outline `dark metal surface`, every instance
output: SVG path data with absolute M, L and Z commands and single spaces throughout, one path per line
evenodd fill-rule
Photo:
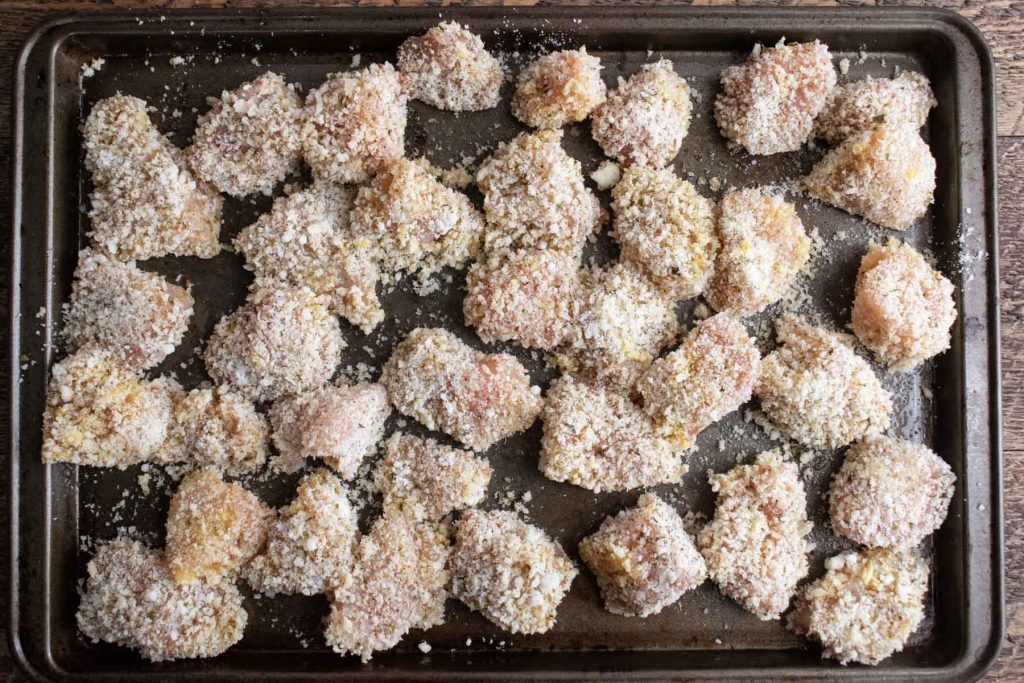
M 243 641 L 217 660 L 149 665 L 127 650 L 85 642 L 73 626 L 79 582 L 92 545 L 125 529 L 160 546 L 167 501 L 174 484 L 154 470 L 147 494 L 145 472 L 45 467 L 38 460 L 47 368 L 62 355 L 58 337 L 79 246 L 85 243 L 87 188 L 77 127 L 93 101 L 119 91 L 144 98 L 157 108 L 152 118 L 184 146 L 207 98 L 272 68 L 309 90 L 330 72 L 391 58 L 400 41 L 439 21 L 438 10 L 364 10 L 71 16 L 44 26 L 29 39 L 17 67 L 12 270 L 11 615 L 12 652 L 25 671 L 38 678 L 109 680 L 159 676 L 298 679 L 340 675 L 380 679 L 478 677 L 636 678 L 897 678 L 919 673 L 944 681 L 978 677 L 995 656 L 1002 634 L 1002 559 L 994 133 L 991 59 L 978 31 L 955 14 L 929 10 L 899 10 L 508 8 L 442 10 L 441 15 L 469 24 L 508 59 L 512 74 L 533 54 L 552 47 L 585 45 L 601 58 L 609 85 L 653 58 L 668 57 L 697 91 L 694 121 L 674 168 L 715 198 L 726 188 L 795 179 L 822 154 L 812 150 L 756 160 L 727 150 L 710 116 L 720 68 L 743 59 L 755 42 L 820 38 L 851 63 L 848 79 L 911 67 L 930 76 L 939 101 L 926 133 L 939 165 L 936 202 L 930 214 L 905 235 L 957 285 L 958 320 L 951 350 L 920 371 L 904 377 L 878 370 L 897 403 L 892 433 L 925 441 L 952 464 L 959 480 L 948 520 L 928 548 L 934 572 L 927 619 L 906 650 L 876 668 L 836 666 L 776 622 L 762 623 L 705 585 L 646 621 L 615 616 L 601 610 L 595 582 L 584 569 L 560 609 L 557 626 L 544 636 L 511 636 L 450 600 L 446 625 L 406 637 L 395 652 L 378 654 L 366 667 L 328 652 L 320 634 L 328 603 L 321 597 L 246 598 L 251 619 Z M 540 425 L 495 447 L 485 455 L 496 470 L 486 507 L 504 506 L 530 492 L 527 518 L 558 538 L 576 560 L 575 545 L 607 515 L 633 502 L 639 492 L 599 495 L 543 479 L 536 467 Z M 822 321 L 840 328 L 848 322 L 855 272 L 868 243 L 890 235 L 834 209 L 794 197 L 803 220 L 824 240 L 806 289 Z M 187 387 L 206 379 L 196 349 L 220 316 L 242 302 L 249 279 L 237 255 L 226 252 L 214 260 L 157 258 L 142 266 L 193 284 L 197 312 L 184 344 L 156 371 L 176 374 Z M 458 116 L 411 103 L 406 152 L 446 166 L 468 157 L 478 160 L 523 129 L 508 113 L 508 83 L 498 110 Z M 363 362 L 378 368 L 398 340 L 417 325 L 446 325 L 483 348 L 461 321 L 461 274 L 451 273 L 438 292 L 421 297 L 404 285 L 384 297 L 388 320 L 369 337 L 346 325 L 345 365 Z M 702 433 L 682 485 L 656 489 L 682 512 L 713 510 L 706 471 L 722 471 L 766 448 L 777 447 L 741 411 Z M 842 453 L 820 452 L 802 465 L 815 532 L 811 577 L 820 575 L 822 559 L 849 546 L 831 533 L 822 495 Z M 268 207 L 269 197 L 252 201 L 225 200 L 224 242 Z M 569 130 L 563 143 L 589 173 L 602 158 L 585 125 Z M 244 481 L 272 505 L 289 500 L 297 477 L 261 477 Z M 785 306 L 776 306 L 747 322 L 767 351 L 773 345 L 769 321 Z M 517 352 L 542 386 L 552 376 L 542 360 Z M 586 254 L 599 263 L 615 256 L 612 242 L 601 238 Z M 81 67 L 99 56 L 106 62 L 94 75 L 81 80 Z M 679 307 L 684 325 L 692 321 L 692 301 Z M 434 649 L 426 656 L 415 646 L 425 639 Z

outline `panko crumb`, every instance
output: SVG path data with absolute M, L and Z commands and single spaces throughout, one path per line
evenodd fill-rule
M 131 369 L 148 369 L 160 363 L 181 342 L 193 313 L 194 300 L 188 290 L 170 283 L 157 274 L 139 270 L 133 261 L 121 262 L 102 252 L 86 248 L 80 252 L 69 306 L 65 319 L 65 332 L 71 347 L 77 349 L 92 345 L 111 350 Z
M 537 527 L 523 522 L 513 512 L 468 510 L 456 526 L 456 538 L 450 558 L 451 586 L 452 595 L 502 628 L 517 634 L 545 633 L 554 625 L 558 608 L 578 571 L 561 546 Z
M 162 552 L 150 549 L 135 540 L 120 538 L 101 546 L 87 566 L 87 580 L 77 614 L 77 623 L 83 634 L 93 642 L 104 641 L 135 649 L 147 660 L 157 661 L 218 656 L 241 639 L 248 619 L 238 589 L 229 581 L 203 582 L 181 585 L 174 583 Z
M 802 590 L 788 619 L 791 630 L 820 642 L 823 647 L 823 656 L 837 659 L 843 664 L 854 662 L 873 665 L 901 650 L 924 616 L 924 601 L 928 586 L 928 566 L 915 551 L 894 551 L 887 549 L 869 549 L 858 552 L 847 552 L 826 560 L 826 574 Z
M 873 245 L 862 259 L 856 282 L 851 327 L 858 339 L 882 361 L 897 371 L 908 371 L 924 361 L 948 349 L 950 345 L 950 331 L 957 318 L 953 284 L 930 266 L 921 255 L 910 246 L 890 239 L 885 246 Z
M 411 98 L 420 100 L 438 108 L 453 111 L 480 111 L 497 106 L 504 75 L 502 65 L 485 47 L 480 37 L 455 22 L 444 22 L 433 27 L 421 36 L 407 38 L 398 49 L 398 67 L 406 90 Z
M 553 481 L 566 482 L 600 493 L 666 484 L 678 484 L 688 468 L 682 463 L 681 453 L 657 434 L 649 418 L 626 396 L 611 390 L 591 385 L 568 376 L 563 376 L 552 384 L 548 392 L 542 417 L 544 426 L 539 464 L 540 472 Z
M 605 519 L 596 533 L 583 539 L 579 545 L 580 557 L 597 578 L 605 608 L 611 613 L 625 616 L 646 617 L 658 613 L 679 599 L 685 592 L 699 586 L 708 576 L 704 560 L 684 526 L 683 521 L 674 509 L 654 494 L 642 494 L 636 506 Z
M 589 175 L 600 190 L 605 191 L 611 189 L 620 181 L 622 174 L 621 166 L 615 162 L 607 159 L 600 163 L 596 170 Z
M 814 327 L 798 317 L 789 315 L 776 322 L 777 336 L 782 346 L 767 356 L 762 363 L 762 372 L 754 391 L 768 420 L 785 435 L 808 446 L 834 448 L 841 447 L 870 434 L 883 432 L 889 427 L 892 402 L 890 393 L 884 388 L 866 361 L 854 352 L 851 339 L 822 327 Z
M 865 546 L 907 549 L 917 546 L 924 537 L 938 529 L 944 520 L 952 497 L 956 478 L 950 466 L 926 446 L 895 438 L 882 436 L 871 436 L 853 445 L 848 451 L 844 461 L 831 486 L 829 510 L 833 528 L 837 533 Z
M 617 89 L 608 93 L 607 99 L 592 112 L 592 135 L 607 155 L 626 165 L 634 164 L 659 168 L 666 166 L 675 158 L 689 129 L 692 112 L 691 90 L 686 80 L 679 76 L 669 60 L 663 59 L 655 63 L 646 64 L 626 81 L 620 80 Z
M 533 61 L 520 73 L 511 105 L 513 115 L 527 125 L 540 128 L 559 128 L 567 124 L 583 121 L 606 97 L 606 86 L 601 76 L 601 63 L 599 58 L 588 54 L 585 47 L 576 50 L 567 50 L 550 53 Z
M 918 129 L 925 125 L 930 109 L 938 105 L 928 80 L 923 74 L 911 71 L 904 71 L 894 78 L 878 78 L 870 76 L 858 81 L 833 89 L 824 108 L 815 120 L 814 129 L 815 135 L 831 144 L 837 144 L 854 134 L 866 131 L 876 123 L 883 121 L 890 124 L 903 125 Z
M 797 465 L 785 461 L 778 450 L 760 453 L 753 464 L 737 466 L 725 474 L 709 475 L 712 490 L 718 495 L 714 517 L 697 535 L 697 544 L 706 562 L 710 575 L 722 592 L 761 620 L 778 619 L 790 604 L 798 583 L 808 572 L 808 554 L 813 546 L 804 538 L 813 528 L 806 515 L 806 498 Z
M 795 151 L 811 138 L 815 119 L 824 107 L 837 78 L 828 47 L 816 40 L 812 43 L 780 43 L 771 48 L 756 47 L 744 64 L 727 67 L 721 74 L 721 89 L 714 106 L 716 120 L 723 136 L 745 148 L 752 155 L 766 155 Z

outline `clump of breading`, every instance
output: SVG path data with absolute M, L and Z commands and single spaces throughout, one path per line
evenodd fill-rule
M 589 489 L 597 493 L 679 482 L 688 469 L 682 462 L 681 453 L 657 434 L 651 421 L 628 397 L 613 390 L 591 385 L 568 376 L 563 376 L 552 384 L 548 392 L 542 417 L 544 426 L 539 467 L 546 477 L 555 481 L 566 482 Z
M 598 199 L 584 184 L 581 164 L 566 153 L 561 146 L 562 131 L 546 129 L 520 135 L 503 144 L 479 166 L 476 182 L 484 196 L 484 208 L 488 224 L 484 242 L 486 251 L 492 255 L 499 255 L 516 248 L 550 248 L 579 254 L 587 237 L 599 229 L 604 218 Z
M 252 81 L 244 83 L 232 91 L 223 91 L 220 98 L 211 100 L 211 109 L 198 120 L 191 145 L 186 152 L 192 168 L 197 175 L 229 195 L 240 197 L 258 192 L 269 195 L 277 184 L 290 174 L 298 171 L 302 155 L 302 133 L 303 103 L 293 86 L 288 85 L 280 75 L 268 71 Z
M 843 664 L 854 662 L 873 665 L 901 650 L 924 616 L 924 601 L 928 586 L 928 566 L 915 551 L 894 551 L 886 549 L 868 549 L 858 552 L 847 552 L 826 560 L 826 574 L 802 590 L 788 619 L 790 628 L 797 633 L 813 638 L 823 645 L 823 656 L 837 659 Z
M 88 577 L 77 613 L 78 626 L 84 635 L 93 641 L 105 641 L 138 650 L 143 657 L 152 661 L 213 657 L 222 653 L 242 638 L 248 618 L 238 589 L 229 581 L 199 582 L 183 585 L 175 583 L 160 551 L 152 550 L 134 540 L 120 538 L 101 546 L 87 566 Z
M 503 66 L 485 47 L 481 38 L 456 22 L 443 22 L 427 30 L 423 35 L 407 38 L 398 48 L 397 58 L 403 84 L 410 97 L 448 111 L 478 111 L 498 106 L 500 88 L 504 78 Z
M 688 299 L 701 293 L 712 274 L 718 243 L 715 232 L 714 202 L 698 194 L 691 183 L 676 176 L 672 169 L 655 169 L 639 166 L 631 166 L 625 170 L 620 181 L 612 190 L 612 206 L 614 214 L 614 235 L 622 247 L 621 258 L 646 272 L 667 297 L 676 300 Z
M 937 104 L 928 80 L 923 74 L 911 71 L 904 71 L 894 78 L 877 78 L 871 76 L 833 89 L 824 108 L 816 118 L 814 124 L 814 134 L 832 144 L 837 144 L 854 134 L 862 132 L 881 121 L 891 124 L 904 125 L 919 129 L 925 124 L 930 110 Z
M 345 580 L 349 573 L 357 532 L 357 516 L 348 499 L 346 489 L 339 479 L 324 468 L 320 468 L 300 480 L 293 502 L 278 511 L 277 518 L 271 523 L 265 550 L 251 561 L 244 573 L 247 581 L 256 590 L 272 596 L 278 593 L 313 595 L 331 590 Z
M 156 129 L 148 115 L 146 101 L 133 97 L 117 95 L 97 102 L 93 107 L 82 129 L 83 144 L 86 152 L 86 167 L 91 172 L 94 188 L 91 195 L 90 234 L 97 247 L 121 260 L 141 260 L 169 254 L 210 258 L 220 253 L 219 234 L 223 201 L 215 190 L 193 176 L 185 161 L 184 154 Z
M 374 452 L 384 433 L 385 423 L 392 411 L 386 391 L 380 384 L 363 383 L 352 386 L 334 385 L 279 399 L 272 406 L 269 414 L 273 429 L 273 441 L 280 455 L 273 461 L 276 469 L 287 472 L 295 471 L 304 465 L 307 458 L 319 458 L 345 480 L 354 478 L 363 459 Z
M 523 522 L 513 512 L 468 510 L 457 524 L 455 541 L 449 562 L 452 595 L 496 624 L 513 633 L 521 634 L 544 633 L 554 625 L 558 606 L 567 592 L 578 571 L 561 546 L 537 527 Z
M 400 412 L 416 419 L 430 429 L 443 431 L 475 450 L 484 450 L 506 437 L 525 430 L 533 424 L 542 407 L 539 388 L 531 386 L 527 371 L 512 355 L 483 353 L 470 347 L 449 331 L 441 329 L 416 328 L 398 345 L 383 368 L 380 381 L 386 388 L 391 401 Z
M 724 194 L 719 205 L 718 234 L 720 243 L 712 277 L 704 293 L 712 308 L 742 317 L 752 315 L 783 298 L 796 276 L 808 261 L 811 244 L 793 204 L 786 201 L 779 195 L 768 195 L 757 189 L 746 189 Z
M 73 349 L 94 345 L 111 350 L 131 369 L 147 369 L 160 363 L 182 340 L 193 312 L 194 299 L 186 289 L 172 284 L 157 274 L 139 270 L 133 262 L 120 262 L 99 251 L 85 249 L 80 252 L 70 302 L 65 321 L 65 333 Z
M 722 592 L 761 620 L 777 619 L 788 606 L 799 582 L 808 572 L 808 554 L 813 546 L 804 538 L 813 528 L 806 515 L 806 497 L 796 464 L 784 461 L 780 451 L 768 451 L 758 455 L 754 464 L 738 466 L 726 473 L 709 476 L 712 489 L 718 495 L 714 517 L 697 535 L 697 542 L 710 574 Z
M 265 505 L 254 495 L 237 484 L 225 483 L 214 470 L 204 469 L 185 475 L 171 500 L 166 527 L 166 557 L 172 577 L 178 584 L 190 584 L 199 581 L 214 581 L 224 578 L 233 578 L 247 562 L 263 548 L 273 511 Z
M 714 106 L 716 120 L 723 136 L 745 148 L 750 154 L 765 155 L 798 150 L 811 137 L 815 119 L 824 107 L 837 79 L 828 47 L 821 42 L 784 44 L 781 40 L 775 47 L 767 48 L 757 45 L 744 64 L 727 67 L 721 74 L 721 89 Z
M 804 188 L 810 196 L 887 228 L 905 230 L 926 212 L 934 197 L 936 163 L 927 144 L 913 126 L 879 123 L 866 131 L 853 135 L 819 161 L 803 181 Z
M 513 115 L 527 125 L 540 128 L 558 128 L 567 124 L 582 121 L 606 99 L 606 86 L 601 76 L 601 63 L 599 58 L 588 54 L 585 47 L 576 50 L 566 50 L 550 53 L 533 61 L 520 73 L 511 105 Z
M 581 294 L 579 264 L 575 254 L 545 249 L 531 249 L 511 252 L 507 257 L 474 264 L 470 269 L 467 278 L 467 292 L 462 304 L 466 323 L 474 328 L 484 342 L 513 341 L 525 347 L 551 351 L 565 342 L 571 335 L 571 327 L 578 310 Z
M 412 161 L 404 158 L 385 166 L 369 184 L 359 188 L 350 218 L 352 234 L 380 248 L 383 268 L 392 272 L 402 270 L 419 274 L 421 281 L 445 267 L 460 268 L 477 253 L 484 228 L 484 218 L 465 195 L 444 185 L 428 171 L 425 160 Z
M 749 336 L 743 324 L 728 314 L 720 313 L 697 324 L 687 335 L 678 349 L 654 362 L 637 384 L 644 401 L 644 409 L 660 430 L 680 448 L 689 448 L 701 431 L 749 401 L 761 370 L 761 358 L 753 338 Z
M 475 506 L 484 499 L 492 473 L 490 465 L 471 452 L 447 447 L 432 439 L 426 439 L 398 432 L 392 435 L 385 444 L 384 456 L 374 472 L 374 483 L 383 496 L 383 506 L 386 511 L 394 511 L 420 520 L 435 521 L 454 511 Z
M 677 75 L 670 60 L 663 59 L 655 63 L 645 65 L 625 82 L 620 79 L 618 88 L 608 93 L 606 101 L 592 112 L 592 134 L 607 156 L 612 157 L 626 165 L 636 164 L 661 168 L 670 163 L 677 154 L 689 129 L 692 111 L 691 92 L 686 80 Z
M 390 63 L 372 64 L 360 71 L 344 72 L 331 75 L 325 83 L 307 95 L 302 133 L 303 154 L 316 179 L 338 183 L 359 183 L 367 180 L 385 166 L 403 157 L 407 109 L 407 99 L 398 74 Z
M 443 623 L 448 577 L 446 566 L 448 555 L 448 539 L 441 529 L 429 523 L 416 522 L 403 515 L 388 515 L 376 522 L 370 533 L 362 538 L 355 553 L 353 568 L 342 584 L 335 590 L 325 632 L 326 642 L 338 653 L 359 655 L 364 662 L 370 660 L 374 652 L 390 649 L 412 628 L 425 629 Z
M 833 528 L 838 533 L 866 546 L 905 549 L 914 547 L 926 536 L 939 528 L 944 520 L 952 497 L 956 478 L 950 466 L 926 446 L 900 439 L 875 435 L 854 444 L 847 452 L 845 459 L 831 486 L 829 510 Z
M 253 271 L 259 281 L 306 288 L 328 299 L 331 310 L 369 333 L 384 319 L 384 313 L 376 293 L 376 286 L 380 278 L 378 250 L 375 245 L 352 235 L 349 219 L 354 192 L 330 183 L 319 182 L 301 191 L 276 199 L 271 210 L 235 236 L 234 245 L 245 257 L 247 269 Z
M 330 314 L 325 300 L 304 287 L 276 286 L 272 283 L 258 283 L 250 292 L 246 304 L 218 322 L 206 346 L 204 357 L 207 370 L 213 379 L 246 397 L 258 401 L 265 401 L 318 388 L 331 378 L 340 360 L 340 352 L 345 346 L 337 319 Z
M 873 245 L 862 259 L 856 282 L 851 327 L 860 341 L 893 369 L 901 371 L 908 370 L 949 348 L 951 328 L 956 321 L 957 313 L 953 298 L 954 288 L 951 282 L 928 264 L 922 256 L 909 245 L 890 240 L 885 246 Z
M 884 388 L 866 361 L 855 353 L 849 338 L 822 327 L 815 327 L 794 316 L 786 316 L 776 324 L 777 337 L 783 345 L 764 358 L 760 377 L 754 391 L 768 420 L 788 437 L 812 447 L 838 448 L 874 433 L 880 433 L 889 427 L 892 402 L 890 393 Z
M 583 539 L 579 545 L 580 557 L 597 578 L 605 608 L 610 612 L 625 616 L 646 617 L 660 612 L 667 606 L 677 601 L 685 592 L 699 586 L 707 577 L 707 568 L 680 516 L 672 507 L 653 494 L 642 494 L 635 507 L 606 518 L 596 533 Z
M 150 381 L 127 369 L 118 357 L 106 350 L 86 348 L 54 365 L 47 391 L 47 399 L 43 422 L 42 459 L 44 463 L 66 462 L 86 466 L 123 468 L 155 457 L 167 435 L 171 418 L 174 393 L 180 390 L 173 381 L 163 379 Z

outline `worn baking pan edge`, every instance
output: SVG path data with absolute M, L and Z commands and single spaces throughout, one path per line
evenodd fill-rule
M 968 542 L 964 571 L 988 573 L 988 609 L 965 615 L 967 644 L 952 663 L 936 669 L 826 669 L 819 672 L 781 667 L 770 673 L 789 678 L 799 674 L 808 680 L 846 678 L 873 680 L 914 674 L 933 680 L 967 680 L 979 677 L 996 658 L 1003 633 L 1002 514 L 1000 436 L 999 309 L 995 180 L 994 88 L 992 59 L 983 38 L 974 26 L 957 14 L 941 10 L 852 8 L 830 11 L 789 8 L 696 9 L 688 8 L 575 8 L 572 13 L 612 15 L 635 21 L 639 12 L 646 17 L 674 16 L 752 26 L 764 31 L 778 31 L 796 24 L 807 27 L 825 16 L 887 26 L 928 27 L 961 37 L 972 49 L 982 75 L 982 103 L 958 103 L 958 107 L 981 111 L 983 122 L 981 148 L 969 153 L 981 156 L 984 216 L 984 245 L 988 252 L 983 291 L 973 292 L 985 299 L 985 319 L 964 320 L 965 338 L 975 349 L 988 351 L 978 370 L 976 402 L 969 399 L 964 407 L 968 414 L 984 416 L 987 433 L 972 435 L 978 440 L 967 445 L 973 457 L 989 457 L 988 487 L 968 489 L 965 534 L 969 540 L 977 530 L 989 540 L 982 546 Z M 50 656 L 34 662 L 22 648 L 19 611 L 21 603 L 21 484 L 23 471 L 31 467 L 42 480 L 44 494 L 50 491 L 49 473 L 33 457 L 22 463 L 19 454 L 21 282 L 21 265 L 25 146 L 25 65 L 29 54 L 46 38 L 73 31 L 76 25 L 102 26 L 106 30 L 131 30 L 139 13 L 130 16 L 95 13 L 59 17 L 44 24 L 29 37 L 16 62 L 14 124 L 11 290 L 10 476 L 11 526 L 9 535 L 11 568 L 9 637 L 12 655 L 26 674 L 38 679 L 92 679 L 63 669 Z M 591 670 L 581 668 L 556 671 L 530 671 L 531 677 L 567 679 L 579 677 L 652 679 L 685 676 L 707 678 L 763 678 L 770 670 L 752 668 L 624 671 L 615 669 Z M 174 19 L 227 20 L 266 19 L 281 22 L 309 19 L 309 12 L 271 11 L 192 12 L 174 15 Z M 456 662 L 438 662 L 442 668 L 431 670 L 375 672 L 390 679 L 415 677 L 427 679 L 480 678 L 482 672 L 459 669 Z M 512 8 L 462 8 L 451 13 L 459 17 L 514 15 L 522 11 Z M 318 17 L 368 20 L 383 10 L 360 9 L 318 13 Z M 529 8 L 530 15 L 564 19 L 564 8 Z M 522 679 L 524 670 L 488 673 L 491 679 Z M 255 672 L 251 671 L 217 672 L 218 678 L 250 678 Z M 437 16 L 437 9 L 405 10 L 404 16 Z M 255 22 L 238 27 L 239 33 L 268 30 Z M 337 675 L 337 672 L 308 672 L 308 679 Z M 46 187 L 46 206 L 52 206 L 51 187 Z M 729 658 L 742 659 L 743 652 L 733 652 Z M 293 681 L 298 676 L 280 674 Z M 373 678 L 372 668 L 363 672 Z M 320 30 L 308 24 L 305 30 Z

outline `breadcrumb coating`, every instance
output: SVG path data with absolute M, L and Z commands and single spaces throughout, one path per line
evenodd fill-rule
M 561 546 L 537 527 L 523 522 L 513 512 L 468 510 L 456 526 L 456 538 L 449 561 L 452 595 L 502 628 L 517 634 L 545 633 L 554 625 L 558 606 L 566 594 L 578 571 Z
M 664 167 L 675 158 L 689 129 L 692 111 L 691 92 L 686 80 L 679 76 L 669 60 L 663 59 L 655 63 L 643 65 L 639 71 L 625 81 L 620 78 L 618 88 L 608 93 L 606 100 L 592 112 L 592 135 L 606 155 L 626 165 L 633 164 L 658 168 Z
M 579 545 L 580 557 L 597 578 L 605 608 L 610 612 L 625 616 L 645 617 L 658 613 L 679 599 L 685 592 L 699 586 L 707 577 L 707 567 L 677 512 L 654 494 L 642 494 L 635 507 L 606 518 L 596 533 L 583 539 Z
M 866 546 L 908 549 L 916 546 L 926 536 L 939 528 L 944 520 L 952 497 L 956 478 L 950 466 L 926 446 L 895 438 L 877 435 L 870 436 L 855 444 L 848 450 L 844 461 L 831 486 L 829 513 L 835 532 Z
M 776 323 L 777 336 L 782 346 L 764 358 L 760 378 L 754 390 L 769 421 L 788 437 L 812 447 L 838 448 L 869 435 L 882 432 L 889 427 L 892 402 L 890 393 L 884 388 L 866 361 L 855 353 L 849 338 L 822 327 L 814 327 L 796 316 L 786 316 Z
M 833 89 L 824 108 L 814 122 L 814 134 L 832 144 L 837 144 L 854 134 L 865 131 L 880 121 L 920 129 L 926 122 L 930 109 L 937 106 L 929 81 L 923 74 L 911 71 L 904 71 L 894 78 L 877 78 L 871 76 Z
M 211 109 L 199 119 L 186 155 L 196 175 L 229 195 L 241 197 L 258 192 L 269 195 L 277 184 L 287 176 L 298 171 L 302 155 L 302 129 L 303 107 L 302 100 L 280 75 L 268 71 L 252 81 L 244 83 L 232 91 L 223 91 L 219 99 L 211 98 Z
M 410 97 L 448 111 L 478 111 L 495 107 L 499 101 L 499 91 L 504 78 L 503 66 L 485 47 L 480 37 L 455 22 L 443 22 L 433 27 L 420 36 L 407 38 L 398 49 L 398 66 L 404 86 Z
M 668 483 L 677 484 L 688 469 L 682 462 L 681 453 L 657 434 L 652 423 L 628 397 L 615 391 L 591 385 L 568 376 L 563 376 L 552 384 L 548 392 L 542 417 L 544 426 L 539 466 L 546 477 L 555 481 L 570 483 L 596 492 L 619 491 Z
M 813 528 L 806 515 L 806 498 L 798 469 L 794 463 L 784 461 L 780 451 L 768 451 L 758 455 L 753 464 L 737 466 L 725 474 L 709 475 L 712 490 L 718 495 L 714 517 L 697 535 L 697 544 L 706 562 L 710 576 L 725 595 L 762 620 L 778 619 L 787 608 L 796 590 L 797 584 L 808 572 L 808 554 L 813 546 L 804 538 Z
M 925 360 L 945 351 L 950 345 L 950 331 L 957 318 L 953 284 L 940 273 L 932 268 L 918 252 L 908 245 L 890 239 L 885 246 L 873 245 L 862 259 L 856 282 L 851 327 L 858 339 L 882 361 L 898 372 L 910 370 Z
M 625 170 L 620 181 L 612 190 L 615 237 L 622 247 L 621 258 L 644 270 L 667 297 L 676 300 L 689 299 L 701 293 L 712 274 L 718 242 L 715 232 L 714 202 L 697 193 L 692 184 L 677 177 L 672 169 L 656 169 L 640 166 L 631 166 Z
M 851 136 L 817 163 L 802 183 L 810 196 L 886 228 L 905 230 L 924 214 L 934 199 L 936 163 L 927 144 L 913 126 L 879 123 L 868 130 Z
M 601 63 L 599 58 L 588 54 L 584 47 L 577 50 L 567 50 L 550 53 L 535 60 L 522 71 L 517 80 L 516 90 L 511 102 L 511 109 L 514 116 L 527 125 L 540 128 L 559 128 L 567 124 L 582 121 L 606 99 L 606 86 L 601 76 Z
M 719 205 L 718 234 L 720 244 L 712 277 L 704 293 L 710 305 L 717 310 L 743 317 L 753 315 L 783 298 L 809 258 L 811 243 L 793 204 L 784 200 L 782 196 L 766 194 L 758 189 L 751 188 L 724 194 Z
M 250 562 L 245 572 L 245 578 L 253 589 L 272 596 L 278 593 L 312 595 L 328 591 L 345 581 L 349 573 L 358 529 L 356 514 L 349 501 L 345 485 L 327 469 L 320 468 L 300 480 L 293 502 L 279 510 L 276 518 L 271 524 L 265 549 Z
M 795 151 L 811 138 L 815 119 L 825 106 L 830 92 L 835 86 L 837 78 L 828 47 L 816 40 L 812 43 L 778 43 L 775 47 L 767 48 L 757 45 L 744 64 L 727 67 L 721 74 L 721 89 L 714 106 L 716 120 L 723 136 L 745 148 L 750 154 L 765 155 Z
M 120 538 L 101 546 L 87 566 L 88 577 L 77 614 L 77 623 L 83 634 L 94 642 L 105 641 L 138 650 L 145 659 L 158 662 L 177 659 L 215 657 L 242 639 L 248 616 L 242 605 L 242 598 L 235 585 L 227 581 L 203 582 L 180 585 L 173 581 L 162 552 L 150 549 L 135 540 Z
M 316 179 L 339 183 L 363 183 L 386 165 L 403 157 L 407 109 L 407 99 L 398 74 L 390 63 L 371 64 L 362 70 L 332 74 L 325 83 L 307 95 L 302 133 L 303 154 Z
M 223 201 L 214 189 L 193 176 L 186 163 L 184 154 L 156 129 L 149 117 L 146 102 L 134 97 L 118 95 L 96 102 L 82 129 L 86 167 L 91 172 L 94 188 L 90 196 L 90 235 L 96 246 L 120 260 L 141 260 L 169 254 L 210 258 L 220 253 L 219 234 Z
M 171 499 L 166 528 L 166 558 L 173 579 L 179 584 L 190 584 L 200 581 L 215 581 L 236 576 L 242 567 L 263 548 L 273 511 L 262 503 L 257 497 L 237 484 L 224 482 L 216 471 L 205 468 L 186 475 Z
M 928 586 L 928 567 L 915 551 L 894 551 L 886 549 L 869 549 L 858 552 L 847 552 L 826 560 L 826 575 L 803 589 L 797 599 L 795 609 L 789 616 L 789 625 L 792 630 L 822 643 L 824 657 L 837 659 L 843 664 L 854 662 L 873 665 L 901 650 L 924 616 L 924 601 Z
M 481 451 L 511 435 L 528 429 L 536 419 L 543 405 L 539 389 L 532 386 L 526 369 L 512 355 L 483 353 L 467 345 L 452 333 L 442 329 L 416 328 L 398 345 L 383 368 L 380 381 L 386 388 L 391 401 L 400 412 L 416 419 L 430 429 L 445 432 L 474 450 Z
M 188 290 L 172 284 L 159 275 L 139 270 L 133 261 L 123 262 L 113 259 L 104 253 L 87 248 L 80 252 L 68 311 L 65 320 L 65 332 L 72 348 L 77 349 L 92 345 L 112 350 L 130 369 L 148 369 L 160 363 L 181 342 L 193 313 L 194 300 Z

